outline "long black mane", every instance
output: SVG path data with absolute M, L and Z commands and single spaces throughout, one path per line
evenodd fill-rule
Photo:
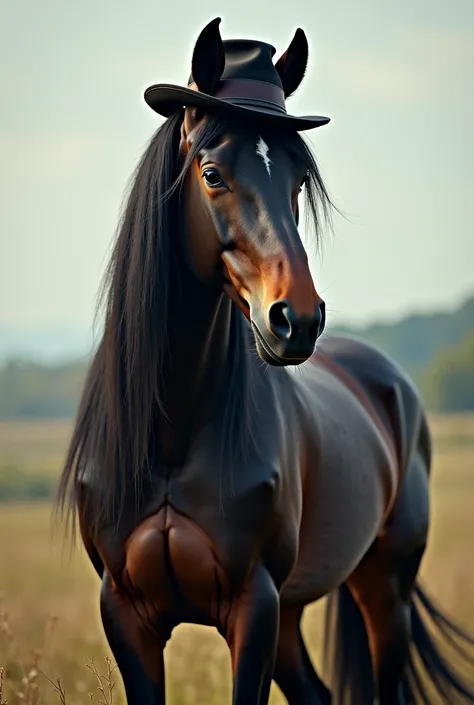
M 74 521 L 80 483 L 85 473 L 93 489 L 81 502 L 81 512 L 87 519 L 88 530 L 93 533 L 106 523 L 115 523 L 123 506 L 125 487 L 131 483 L 139 490 L 141 476 L 149 469 L 151 448 L 156 448 L 157 422 L 166 412 L 162 400 L 162 368 L 167 350 L 168 310 L 172 294 L 171 265 L 179 260 L 176 245 L 181 213 L 181 186 L 192 161 L 201 149 L 220 137 L 230 127 L 235 132 L 242 133 L 242 126 L 231 126 L 218 116 L 206 120 L 185 161 L 178 156 L 183 110 L 166 120 L 152 138 L 136 169 L 125 210 L 119 226 L 118 235 L 103 283 L 101 301 L 104 308 L 104 332 L 90 367 L 83 391 L 76 422 L 61 476 L 58 493 L 58 508 Z M 249 340 L 244 318 L 236 309 L 233 316 L 227 380 L 222 401 L 221 446 L 227 457 L 226 471 L 231 472 L 239 458 L 252 443 L 252 420 L 256 420 L 253 408 Z M 322 222 L 332 205 L 313 156 L 304 141 L 294 132 L 277 136 L 307 164 L 306 199 L 307 207 L 318 236 Z

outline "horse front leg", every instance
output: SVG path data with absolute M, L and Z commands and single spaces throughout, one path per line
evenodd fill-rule
M 231 652 L 234 685 L 233 690 L 233 705 L 267 705 L 275 665 L 279 627 L 279 595 L 271 577 L 263 565 L 258 563 L 233 604 L 225 636 Z
M 163 653 L 167 638 L 167 634 L 160 634 L 150 620 L 143 620 L 129 597 L 115 587 L 107 572 L 103 578 L 100 600 L 101 616 L 105 633 L 123 680 L 128 705 L 165 705 L 165 679 Z

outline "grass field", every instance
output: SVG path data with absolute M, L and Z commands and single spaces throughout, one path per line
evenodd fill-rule
M 123 702 L 121 681 L 117 673 L 111 674 L 116 683 L 112 700 L 97 690 L 98 681 L 87 659 L 92 659 L 103 675 L 107 672 L 105 657 L 110 655 L 102 633 L 98 615 L 99 582 L 80 548 L 74 554 L 63 544 L 61 529 L 51 524 L 51 505 L 44 502 L 3 502 L 0 506 L 0 665 L 6 668 L 4 695 L 10 705 L 53 705 L 62 701 L 40 670 L 54 680 L 59 674 L 69 705 L 80 705 L 91 702 L 88 693 L 94 693 L 93 702 L 118 705 Z M 434 417 L 431 424 L 435 442 L 435 458 L 432 482 L 432 528 L 429 545 L 422 567 L 422 574 L 431 592 L 447 612 L 474 630 L 474 564 L 472 547 L 474 536 L 474 417 Z M 176 629 L 165 653 L 169 701 L 171 705 L 221 705 L 230 701 L 230 664 L 227 647 L 212 629 L 183 625 Z M 22 473 L 25 478 L 56 476 L 70 429 L 67 423 L 0 424 L 0 475 Z M 319 666 L 322 603 L 308 609 L 304 621 L 304 632 L 312 655 Z M 271 705 L 285 702 L 275 686 Z

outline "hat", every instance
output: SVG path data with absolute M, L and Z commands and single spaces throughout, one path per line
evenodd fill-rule
M 184 107 L 196 107 L 242 118 L 258 119 L 282 126 L 286 125 L 300 132 L 327 124 L 331 118 L 320 116 L 296 116 L 288 114 L 285 101 L 298 88 L 305 74 L 308 58 L 308 44 L 304 31 L 298 28 L 288 48 L 274 65 L 272 59 L 276 51 L 274 47 L 264 42 L 249 40 L 222 40 L 219 30 L 220 18 L 216 18 L 203 29 L 196 42 L 192 58 L 192 71 L 187 87 L 168 84 L 155 84 L 146 89 L 144 97 L 148 105 L 156 112 L 166 117 Z

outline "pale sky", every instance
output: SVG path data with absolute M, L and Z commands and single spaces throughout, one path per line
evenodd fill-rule
M 411 310 L 450 309 L 474 289 L 474 0 L 335 0 L 331 2 L 240 0 L 232 2 L 162 2 L 155 0 L 0 0 L 0 326 L 47 328 L 63 325 L 85 329 L 91 327 L 97 290 L 117 221 L 124 189 L 145 144 L 161 120 L 143 102 L 143 89 L 155 82 L 187 83 L 193 44 L 201 28 L 217 15 L 222 17 L 221 31 L 224 38 L 255 38 L 273 43 L 282 54 L 298 26 L 305 28 L 310 44 L 310 66 L 305 80 L 287 107 L 293 113 L 330 115 L 330 125 L 308 133 L 332 195 L 350 219 L 335 220 L 335 238 L 327 240 L 322 257 L 312 259 L 316 285 L 326 301 L 333 320 L 354 322 L 397 317 Z

